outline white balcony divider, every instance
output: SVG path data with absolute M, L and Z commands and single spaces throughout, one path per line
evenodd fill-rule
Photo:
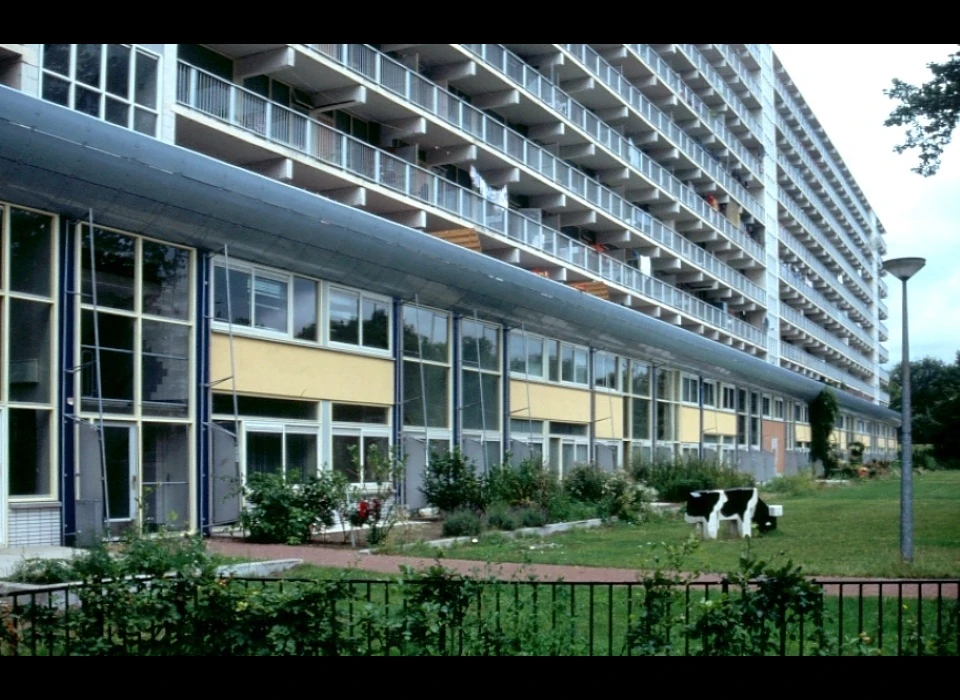
M 840 282 L 836 275 L 805 246 L 787 229 L 781 225 L 780 230 L 780 241 L 801 259 L 804 263 L 838 291 L 848 303 L 852 305 L 863 317 L 866 323 L 872 326 L 872 313 L 864 302 L 858 297 L 844 284 Z
M 865 221 L 871 220 L 866 212 L 866 207 L 861 194 L 857 193 L 839 167 L 834 161 L 834 157 L 830 149 L 821 137 L 782 80 L 778 78 L 775 82 L 775 88 L 788 108 L 801 125 L 802 129 L 815 144 L 824 161 L 845 192 L 850 203 L 857 208 Z
M 709 108 L 666 62 L 649 46 L 644 44 L 625 44 L 624 46 L 666 83 L 677 95 L 683 99 L 704 122 L 710 125 L 715 135 L 731 150 L 736 154 L 741 163 L 755 175 L 763 175 L 763 163 L 747 149 L 728 129 L 723 121 L 711 112 Z M 606 77 L 612 87 L 632 105 L 637 101 L 634 92 L 641 94 L 618 70 L 607 62 L 594 49 L 582 44 L 560 44 L 588 66 L 595 66 L 596 74 Z M 621 80 L 625 83 L 622 89 L 619 84 Z
M 830 239 L 818 225 L 803 211 L 786 190 L 781 187 L 778 190 L 778 199 L 781 206 L 809 233 L 829 252 L 838 250 L 836 242 Z M 838 254 L 831 257 L 834 261 L 841 265 L 844 271 L 856 285 L 863 296 L 867 298 L 872 297 L 864 285 L 863 278 L 843 255 Z
M 872 397 L 874 389 L 870 384 L 841 369 L 826 362 L 807 352 L 788 343 L 784 342 L 780 346 L 782 357 L 801 365 L 824 376 L 852 387 Z
M 781 301 L 780 308 L 780 315 L 783 320 L 806 332 L 811 336 L 819 340 L 829 347 L 845 356 L 866 374 L 873 373 L 863 362 L 873 364 L 871 359 L 858 351 L 854 346 L 843 343 L 840 338 L 809 319 L 801 313 Z
M 443 211 L 489 234 L 518 242 L 631 292 L 647 297 L 763 348 L 767 345 L 765 335 L 761 330 L 661 281 L 643 274 L 637 269 L 574 240 L 527 217 L 486 200 L 476 193 L 446 180 L 432 171 L 421 168 L 288 108 L 270 102 L 264 98 L 181 61 L 178 66 L 178 100 L 180 104 L 308 156 L 322 163 Z
M 697 68 L 713 89 L 720 93 L 731 109 L 736 115 L 752 132 L 758 139 L 762 141 L 762 128 L 758 120 L 750 114 L 747 107 L 697 47 L 692 44 L 675 44 L 681 51 Z
M 746 295 L 761 305 L 766 305 L 765 290 L 713 255 L 690 241 L 621 196 L 501 123 L 403 65 L 367 45 L 312 45 L 311 49 L 393 92 L 492 148 L 513 159 L 578 196 L 640 234 L 672 251 L 691 264 Z M 700 197 L 644 154 L 637 149 L 631 155 L 634 167 L 653 183 L 681 200 L 688 208 L 703 213 L 703 217 L 758 261 L 764 262 L 763 247 L 732 226 L 727 219 L 711 209 Z M 326 51 L 315 46 L 326 46 Z

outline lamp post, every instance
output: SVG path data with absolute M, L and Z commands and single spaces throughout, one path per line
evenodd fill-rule
M 902 436 L 901 485 L 901 511 L 900 534 L 901 554 L 904 562 L 913 562 L 913 525 L 912 442 L 910 369 L 908 319 L 907 281 L 925 266 L 925 258 L 899 258 L 885 261 L 882 268 L 902 282 L 902 356 L 901 360 L 902 376 Z

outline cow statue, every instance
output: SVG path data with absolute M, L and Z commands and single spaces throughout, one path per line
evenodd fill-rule
M 770 532 L 776 528 L 776 515 L 782 514 L 782 510 L 778 505 L 772 509 L 760 499 L 756 488 L 737 488 L 722 490 L 696 491 L 691 493 L 687 501 L 685 521 L 700 526 L 704 538 L 714 540 L 718 538 L 721 521 L 733 521 L 736 525 L 738 534 L 741 538 L 750 537 L 752 533 L 752 526 L 755 521 L 761 533 Z

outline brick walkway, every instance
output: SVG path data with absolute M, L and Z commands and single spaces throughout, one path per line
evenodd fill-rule
M 306 563 L 326 567 L 396 575 L 402 565 L 423 569 L 436 564 L 438 560 L 423 558 L 386 555 L 362 554 L 357 551 L 333 547 L 309 546 L 259 545 L 230 539 L 212 538 L 207 541 L 209 551 L 228 556 L 259 560 L 301 559 Z M 641 571 L 626 569 L 557 565 L 525 565 L 512 563 L 488 564 L 475 561 L 442 559 L 438 562 L 444 567 L 462 574 L 494 575 L 502 579 L 535 577 L 540 579 L 573 582 L 623 583 L 636 582 Z M 862 596 L 876 597 L 882 586 L 883 596 L 897 597 L 899 587 L 885 579 L 847 579 L 832 577 L 820 577 L 825 581 L 831 581 L 823 587 L 826 594 L 837 595 L 842 588 L 844 596 L 857 597 L 862 587 L 851 582 L 863 580 Z M 958 597 L 960 586 L 955 580 L 948 583 L 909 583 L 902 586 L 903 599 L 917 598 L 919 586 L 925 599 L 947 598 L 954 599 Z M 709 574 L 695 580 L 702 582 L 720 582 L 721 575 Z

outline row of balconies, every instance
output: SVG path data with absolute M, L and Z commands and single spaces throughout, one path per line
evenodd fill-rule
M 862 235 L 869 238 L 872 234 L 868 223 L 864 221 L 857 210 L 850 210 L 847 201 L 849 197 L 828 177 L 824 176 L 821 169 L 815 165 L 811 156 L 782 116 L 778 114 L 776 120 L 778 132 L 782 138 L 778 140 L 778 148 L 782 150 L 787 149 L 789 154 L 798 158 L 803 169 L 823 188 L 828 184 L 834 196 L 824 193 L 823 198 L 828 208 L 837 213 L 843 218 L 843 227 L 851 236 Z M 859 231 L 854 227 L 853 220 L 858 225 Z
M 872 365 L 876 362 L 868 355 L 874 346 L 868 345 L 868 351 L 859 350 L 852 344 L 845 344 L 841 338 L 782 301 L 780 307 L 781 335 L 794 342 L 802 342 L 808 346 L 817 348 L 830 358 L 840 363 L 855 368 L 859 373 L 869 376 L 873 371 L 866 365 Z M 824 320 L 830 321 L 829 316 Z
M 642 209 L 603 185 L 478 109 L 474 108 L 417 73 L 372 48 L 361 45 L 318 45 L 320 54 L 374 82 L 385 85 L 387 89 L 461 131 L 465 142 L 486 146 L 582 198 L 583 204 L 608 215 L 613 226 L 634 229 L 677 254 L 687 262 L 746 295 L 759 304 L 765 304 L 764 290 L 725 262 L 671 229 Z M 676 196 L 695 213 L 708 211 L 714 215 L 711 220 L 746 246 L 754 249 L 754 258 L 762 262 L 762 249 L 708 207 L 700 197 L 638 149 L 622 155 L 632 158 L 634 169 L 664 192 Z M 629 247 L 629 241 L 617 241 L 623 247 Z M 549 202 L 552 195 L 544 195 L 541 200 Z M 758 264 L 746 262 L 745 267 Z
M 795 189 L 799 191 L 806 203 L 797 201 L 802 207 L 812 209 L 811 218 L 820 218 L 828 235 L 832 234 L 837 249 L 842 252 L 849 259 L 857 256 L 847 253 L 849 240 L 846 236 L 840 237 L 846 230 L 829 208 L 824 206 L 822 197 L 814 192 L 797 167 L 790 163 L 783 153 L 778 152 L 778 164 L 783 173 L 778 179 L 781 188 L 792 193 Z M 872 269 L 863 269 L 862 272 L 867 273 L 871 280 L 874 276 Z
M 711 51 L 717 51 L 732 70 L 737 81 L 746 87 L 747 92 L 739 97 L 749 109 L 757 109 L 761 107 L 761 89 L 759 83 L 746 66 L 738 53 L 731 44 L 706 44 L 702 50 L 708 57 Z
M 874 387 L 867 382 L 835 366 L 828 363 L 814 355 L 788 343 L 780 343 L 781 363 L 790 368 L 805 374 L 814 374 L 831 380 L 838 384 L 858 391 L 870 400 L 874 399 Z
M 783 247 L 780 257 L 782 262 L 792 263 L 796 260 L 800 262 L 817 278 L 822 281 L 823 285 L 817 285 L 814 279 L 815 286 L 828 292 L 833 292 L 841 296 L 842 300 L 833 300 L 833 305 L 843 310 L 842 318 L 849 312 L 853 320 L 864 324 L 868 327 L 873 327 L 873 315 L 865 304 L 852 291 L 839 281 L 836 271 L 831 270 L 792 234 L 789 230 L 781 226 L 780 231 L 780 242 Z M 846 302 L 849 308 L 844 307 L 841 302 Z
M 846 195 L 843 200 L 850 206 L 855 207 L 862 218 L 861 223 L 868 228 L 870 219 L 867 210 L 869 205 L 863 200 L 863 196 L 855 185 L 848 181 L 848 177 L 840 172 L 839 167 L 833 162 L 835 149 L 821 136 L 822 128 L 815 128 L 799 105 L 788 87 L 779 78 L 774 82 L 776 91 L 803 133 L 810 139 L 819 153 L 823 164 L 820 169 L 828 172 L 843 189 Z
M 825 257 L 827 266 L 831 261 L 840 266 L 845 275 L 845 283 L 849 280 L 850 288 L 856 296 L 868 304 L 873 301 L 873 297 L 862 278 L 842 255 L 831 256 L 831 251 L 836 250 L 837 246 L 812 220 L 799 206 L 786 191 L 778 190 L 778 198 L 782 213 L 786 213 L 789 217 L 785 225 L 789 227 L 791 223 L 799 229 L 790 231 L 803 243 L 805 238 L 811 238 L 822 250 L 822 257 Z M 789 222 L 789 218 L 793 218 L 793 222 Z M 781 215 L 781 222 L 785 221 Z
M 747 236 L 727 219 L 709 207 L 701 196 L 623 136 L 598 118 L 595 114 L 544 78 L 540 73 L 529 67 L 520 59 L 497 45 L 463 44 L 474 56 L 509 80 L 512 85 L 529 93 L 531 100 L 541 105 L 548 105 L 561 120 L 574 124 L 590 139 L 588 146 L 595 142 L 604 147 L 620 160 L 611 164 L 615 166 L 626 164 L 649 181 L 657 184 L 661 191 L 671 194 L 685 207 L 723 233 L 741 248 L 753 255 L 756 260 L 762 261 L 762 248 L 757 242 Z M 742 185 L 738 185 L 739 195 L 752 204 L 756 201 Z M 679 132 L 666 115 L 660 114 L 662 124 L 669 124 Z M 651 103 L 651 113 L 660 113 Z M 651 124 L 654 129 L 659 124 Z
M 486 250 L 478 239 L 475 248 L 571 285 L 598 280 L 624 304 L 689 328 L 704 323 L 714 328 L 704 332 L 739 348 L 756 353 L 746 343 L 762 348 L 766 339 L 761 330 L 699 299 L 617 260 L 515 211 L 511 211 L 432 172 L 340 132 L 327 125 L 186 64 L 179 63 L 178 103 L 282 148 L 278 151 L 244 151 L 242 140 L 224 146 L 222 130 L 192 132 L 178 125 L 178 142 L 200 151 L 207 149 L 220 158 L 230 154 L 258 170 L 269 167 L 283 179 L 358 206 L 365 206 L 399 222 L 425 227 L 430 220 L 442 238 L 452 228 L 470 227 L 485 238 Z M 311 170 L 299 177 L 296 166 L 276 163 L 286 156 L 307 156 Z M 397 212 L 397 203 L 409 203 L 408 212 Z M 366 196 L 364 185 L 374 185 L 375 195 Z M 330 179 L 338 171 L 345 176 Z

